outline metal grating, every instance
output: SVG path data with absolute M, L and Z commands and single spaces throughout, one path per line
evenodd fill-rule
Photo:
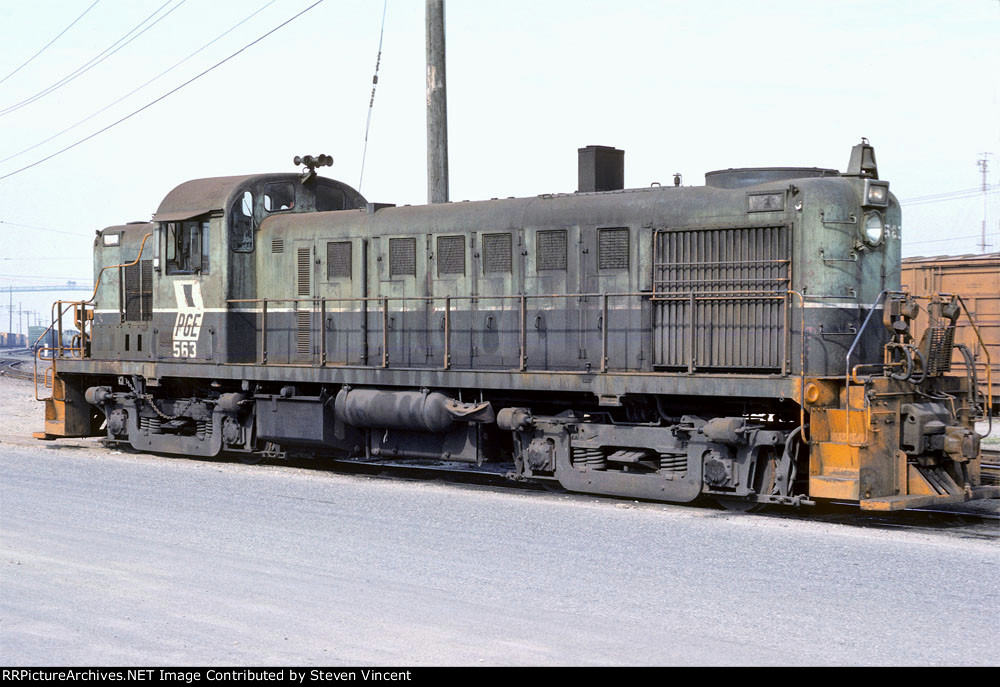
M 124 321 L 146 321 L 151 320 L 152 312 L 152 281 L 153 277 L 152 260 L 144 260 L 134 265 L 128 265 L 123 268 L 123 286 L 122 284 Z
M 484 273 L 512 273 L 512 237 L 510 233 L 498 233 L 496 234 L 484 234 L 483 239 L 483 248 L 484 260 L 483 265 Z
M 536 240 L 536 249 L 537 255 L 536 270 L 567 270 L 567 231 L 563 230 L 537 231 Z
M 297 296 L 309 296 L 311 292 L 311 250 L 308 248 L 299 248 L 297 251 Z
M 599 269 L 627 269 L 629 265 L 629 230 L 625 228 L 617 228 L 613 229 L 598 229 L 598 253 Z
M 276 254 L 277 253 L 284 253 L 284 239 L 272 239 L 271 246 L 271 252 Z
M 137 263 L 136 265 L 128 265 L 124 267 L 124 287 L 123 291 L 124 299 L 124 317 L 125 321 L 139 321 L 141 312 L 140 283 L 140 267 Z
M 141 320 L 152 320 L 153 273 L 152 259 L 140 261 L 141 271 L 141 285 L 140 294 Z
M 344 278 L 350 279 L 352 276 L 352 244 L 349 242 L 327 242 L 327 279 Z
M 654 236 L 654 365 L 666 368 L 694 370 L 781 370 L 783 363 L 785 338 L 784 321 L 788 289 L 791 245 L 788 228 L 784 226 L 659 231 Z
M 954 343 L 955 326 L 951 326 L 936 327 L 930 328 L 930 341 L 926 363 L 926 371 L 928 376 L 934 376 L 951 370 L 951 354 Z
M 415 265 L 416 261 L 415 254 L 415 247 L 416 243 L 415 238 L 391 238 L 389 241 L 389 268 L 390 276 L 406 275 L 415 276 L 416 272 Z
M 465 275 L 465 245 L 463 236 L 438 236 L 437 241 L 437 259 L 438 275 Z

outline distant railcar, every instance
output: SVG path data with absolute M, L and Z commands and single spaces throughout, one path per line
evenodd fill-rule
M 96 292 L 92 301 L 70 304 L 82 334 L 80 347 L 59 351 L 43 437 L 100 435 L 139 450 L 202 456 L 234 451 L 252 458 L 303 453 L 360 461 L 482 463 L 510 461 L 514 478 L 556 482 L 573 491 L 682 502 L 708 497 L 734 508 L 815 503 L 817 499 L 854 500 L 863 508 L 885 510 L 995 496 L 1000 489 L 981 485 L 979 440 L 973 423 L 988 412 L 967 375 L 945 376 L 963 306 L 957 296 L 935 296 L 921 303 L 934 319 L 921 340 L 912 335 L 919 302 L 900 289 L 900 206 L 877 172 L 872 146 L 855 145 L 846 173 L 818 168 L 729 169 L 707 174 L 705 185 L 623 189 L 620 150 L 581 149 L 579 192 L 500 200 L 399 207 L 371 203 L 345 184 L 307 172 L 203 179 L 183 183 L 168 194 L 150 221 L 100 230 L 94 245 Z
M 988 253 L 956 256 L 913 257 L 902 260 L 901 280 L 904 286 L 911 294 L 927 296 L 934 293 L 945 292 L 961 294 L 966 301 L 977 325 L 978 332 L 972 326 L 972 321 L 965 317 L 956 324 L 955 343 L 966 345 L 976 357 L 976 373 L 980 391 L 984 395 L 988 393 L 987 385 L 989 377 L 996 382 L 992 389 L 992 402 L 995 407 L 1000 403 L 1000 253 Z M 960 349 L 953 352 L 952 374 L 964 374 L 963 358 Z M 926 316 L 919 316 L 916 321 L 915 331 L 919 337 L 926 324 Z M 990 362 L 990 375 L 987 374 L 987 357 Z

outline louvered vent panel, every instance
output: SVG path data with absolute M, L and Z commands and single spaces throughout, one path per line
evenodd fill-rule
M 297 252 L 297 296 L 309 296 L 311 291 L 310 274 L 311 276 L 311 252 L 309 248 L 299 248 Z
M 599 229 L 598 234 L 599 244 L 598 249 L 600 269 L 627 269 L 629 265 L 629 230 L 625 228 L 618 228 L 614 229 Z
M 437 240 L 437 249 L 438 275 L 465 275 L 465 245 L 463 236 L 439 236 Z
M 300 311 L 295 313 L 297 322 L 296 343 L 298 353 L 307 354 L 311 352 L 311 312 L 307 311 Z
M 539 231 L 536 236 L 537 270 L 567 270 L 567 230 L 552 230 L 550 231 Z
M 657 232 L 654 249 L 654 364 L 664 368 L 710 370 L 781 370 L 784 336 L 784 308 L 789 286 L 790 237 L 786 226 L 682 230 Z
M 329 242 L 327 245 L 327 279 L 345 278 L 350 279 L 352 276 L 352 244 L 349 242 Z
M 487 234 L 483 236 L 484 273 L 512 273 L 512 236 L 508 233 L 500 233 L 498 234 Z
M 389 239 L 389 258 L 390 276 L 410 275 L 415 276 L 415 238 L 397 238 L 395 239 Z
M 280 253 L 284 252 L 284 239 L 272 239 L 271 246 L 271 251 L 273 254 Z

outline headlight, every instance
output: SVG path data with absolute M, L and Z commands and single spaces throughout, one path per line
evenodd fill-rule
M 877 212 L 870 212 L 865 215 L 863 228 L 865 240 L 872 246 L 878 245 L 882 241 L 884 233 L 884 223 L 881 215 Z

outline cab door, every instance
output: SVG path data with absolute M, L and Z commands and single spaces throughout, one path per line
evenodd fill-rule
M 327 365 L 365 364 L 364 347 L 366 322 L 364 315 L 367 308 L 363 299 L 366 295 L 364 277 L 367 243 L 364 239 L 358 238 L 333 237 L 320 239 L 319 244 L 322 255 L 322 263 L 318 275 L 321 295 L 327 300 L 320 310 L 325 335 L 320 343 Z

